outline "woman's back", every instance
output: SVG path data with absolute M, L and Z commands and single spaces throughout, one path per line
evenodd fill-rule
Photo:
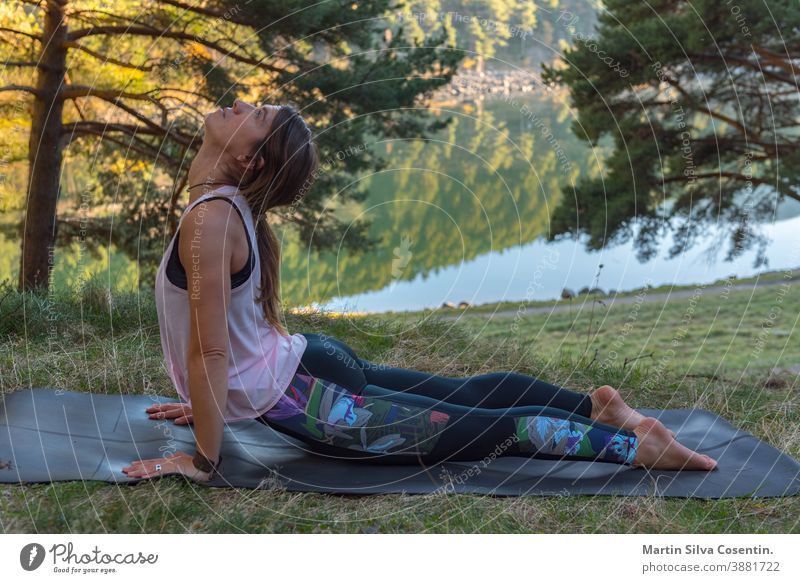
M 156 300 L 162 347 L 168 372 L 180 396 L 190 404 L 188 381 L 187 354 L 190 340 L 189 319 L 189 298 L 190 288 L 194 289 L 178 256 L 178 240 L 181 235 L 180 226 L 191 209 L 209 199 L 224 198 L 232 204 L 232 221 L 240 216 L 246 231 L 249 250 L 248 261 L 243 269 L 231 276 L 231 293 L 227 317 L 229 340 L 229 388 L 226 409 L 223 416 L 226 422 L 258 417 L 268 410 L 278 401 L 294 375 L 307 344 L 306 338 L 301 333 L 285 336 L 265 320 L 261 305 L 254 300 L 260 293 L 261 272 L 254 221 L 247 199 L 232 186 L 224 186 L 202 195 L 184 210 L 179 228 L 167 248 L 157 271 L 155 284 Z

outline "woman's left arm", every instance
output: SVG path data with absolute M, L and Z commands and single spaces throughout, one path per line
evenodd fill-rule
M 187 358 L 189 390 L 194 421 L 197 451 L 213 462 L 219 459 L 228 391 L 229 341 L 227 314 L 231 291 L 230 267 L 232 250 L 235 246 L 229 223 L 230 205 L 224 201 L 217 200 L 198 204 L 184 220 L 183 226 L 189 228 L 190 236 L 181 236 L 179 254 L 187 272 L 190 336 Z
M 232 252 L 236 245 L 229 224 L 230 205 L 224 201 L 216 200 L 196 205 L 182 221 L 179 243 L 179 256 L 187 275 L 190 330 L 189 348 L 186 355 L 189 389 L 197 451 L 215 464 L 219 460 L 228 392 L 229 340 L 227 314 L 231 291 L 230 265 Z M 196 468 L 193 463 L 193 453 L 178 451 L 170 456 L 133 462 L 122 470 L 130 477 L 147 478 L 178 473 L 199 481 L 208 481 L 210 474 Z

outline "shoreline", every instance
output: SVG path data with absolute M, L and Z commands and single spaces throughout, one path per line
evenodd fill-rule
M 556 90 L 545 87 L 541 82 L 539 72 L 530 72 L 522 70 L 494 70 L 483 72 L 460 72 L 456 74 L 448 85 L 441 87 L 431 95 L 430 105 L 434 107 L 439 105 L 456 102 L 471 102 L 483 100 L 487 97 L 507 97 L 513 95 L 533 93 L 542 91 L 551 92 Z
M 521 313 L 528 314 L 561 312 L 573 309 L 580 310 L 583 305 L 591 305 L 591 302 L 601 300 L 607 305 L 632 303 L 645 291 L 645 302 L 663 300 L 678 299 L 691 296 L 698 287 L 710 292 L 727 290 L 738 291 L 800 281 L 800 266 L 786 270 L 770 270 L 744 278 L 739 278 L 734 275 L 726 279 L 720 279 L 705 283 L 696 283 L 675 285 L 647 286 L 612 293 L 576 295 L 572 300 L 558 299 L 526 301 L 522 300 L 507 300 L 470 305 L 462 308 L 438 306 L 402 311 L 365 311 L 343 312 L 312 308 L 308 306 L 292 308 L 290 312 L 296 314 L 323 313 L 333 317 L 365 317 L 369 316 L 400 317 L 422 316 L 437 312 L 437 316 L 447 320 L 465 316 L 510 317 Z M 788 272 L 791 277 L 784 277 Z
M 780 280 L 768 280 L 759 282 L 743 283 L 710 287 L 714 282 L 710 284 L 696 284 L 688 286 L 675 287 L 671 292 L 660 292 L 643 295 L 628 295 L 633 292 L 626 292 L 622 294 L 608 295 L 586 294 L 577 298 L 584 300 L 576 303 L 565 300 L 557 300 L 549 306 L 526 307 L 522 305 L 517 310 L 477 311 L 470 315 L 503 318 L 531 314 L 567 312 L 573 310 L 579 312 L 590 303 L 586 300 L 603 301 L 605 307 L 609 308 L 617 304 L 645 303 L 678 299 L 689 298 L 696 294 L 698 289 L 713 293 L 715 292 L 724 293 L 732 291 L 743 291 L 763 288 L 800 281 L 800 274 L 792 277 Z M 462 309 L 461 313 L 453 313 L 443 314 L 439 317 L 447 320 L 466 315 Z M 638 288 L 640 293 L 649 288 Z

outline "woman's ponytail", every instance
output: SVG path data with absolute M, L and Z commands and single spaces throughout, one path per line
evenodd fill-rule
M 261 292 L 256 301 L 262 304 L 265 319 L 283 335 L 289 334 L 281 321 L 280 276 L 280 265 L 281 253 L 279 240 L 268 220 L 267 214 L 270 209 L 281 206 L 293 205 L 299 202 L 315 179 L 318 166 L 318 152 L 312 138 L 312 132 L 295 109 L 289 105 L 283 105 L 275 116 L 269 134 L 257 149 L 255 155 L 263 157 L 265 163 L 258 173 L 240 187 L 240 191 L 247 199 L 252 212 L 256 230 L 257 244 L 261 270 Z
M 280 272 L 280 265 L 281 253 L 279 241 L 265 214 L 253 217 L 255 222 L 258 253 L 261 263 L 261 295 L 255 300 L 263 305 L 264 318 L 277 329 L 283 335 L 289 334 L 281 321 Z

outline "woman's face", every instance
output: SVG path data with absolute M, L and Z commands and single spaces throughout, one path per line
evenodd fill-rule
M 279 110 L 279 106 L 265 105 L 258 107 L 240 100 L 236 99 L 232 107 L 226 108 L 219 108 L 205 116 L 205 140 L 210 140 L 221 150 L 230 154 L 235 157 L 242 155 L 247 156 L 251 155 L 260 142 L 268 135 L 273 118 Z

